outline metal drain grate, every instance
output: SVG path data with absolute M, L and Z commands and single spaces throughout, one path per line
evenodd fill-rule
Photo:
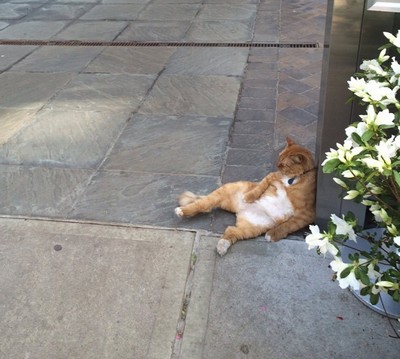
M 102 46 L 110 47 L 108 46 L 117 47 L 251 47 L 274 48 L 319 48 L 319 43 L 256 43 L 248 42 L 236 43 L 232 42 L 220 43 L 196 42 L 151 42 L 129 41 L 89 41 L 67 40 L 4 40 L 0 39 L 0 45 L 10 45 L 25 46 L 29 45 L 42 46 Z

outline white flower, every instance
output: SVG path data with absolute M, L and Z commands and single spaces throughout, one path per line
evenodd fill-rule
M 348 194 L 342 198 L 346 200 L 351 200 L 355 198 L 361 194 L 356 190 L 350 190 L 346 193 Z
M 380 287 L 389 288 L 393 287 L 394 283 L 393 283 L 389 281 L 380 281 L 381 282 L 377 282 L 375 285 Z
M 344 270 L 352 264 L 350 264 L 344 263 L 340 257 L 334 257 L 336 258 L 332 261 L 331 261 L 330 265 L 333 271 L 337 273 L 337 279 L 339 282 L 339 286 L 343 289 L 344 289 L 350 286 L 351 288 L 355 290 L 359 290 L 360 288 L 360 282 L 357 280 L 353 271 L 346 277 L 341 279 L 340 275 L 342 272 Z
M 394 123 L 395 115 L 392 113 L 387 109 L 384 110 L 379 112 L 378 112 L 374 121 L 377 126 L 384 126 L 382 125 L 389 126 L 394 126 Z
M 366 187 L 367 187 L 370 193 L 377 195 L 382 193 L 383 191 L 383 189 L 382 188 L 375 185 L 371 183 L 368 183 Z
M 352 226 L 344 220 L 345 219 L 340 218 L 334 214 L 332 214 L 331 217 L 332 222 L 336 225 L 336 233 L 340 235 L 345 235 L 349 237 L 347 238 L 356 242 L 357 241 L 355 232 L 354 231 L 353 226 Z
M 376 204 L 371 205 L 370 208 L 371 213 L 374 215 L 376 221 L 378 222 L 382 222 L 388 225 L 390 225 L 392 221 L 385 209 L 381 208 L 380 205 L 375 203 Z
M 397 236 L 393 238 L 395 244 L 399 246 L 400 246 L 400 236 Z
M 387 55 L 386 54 L 386 49 L 383 49 L 380 53 L 378 57 L 378 62 L 381 63 L 382 63 L 386 61 L 391 57 Z
M 376 59 L 372 59 L 374 60 L 364 60 L 362 64 L 360 65 L 360 69 L 369 72 L 373 72 L 380 76 L 386 76 L 387 74 L 387 72 L 383 70 L 383 69 L 379 63 Z
M 369 105 L 367 109 L 367 115 L 360 115 L 360 117 L 367 125 L 367 127 L 380 126 L 394 126 L 394 123 L 395 115 L 392 113 L 387 109 L 381 111 L 376 114 L 373 106 Z M 360 130 L 361 130 L 365 127 L 361 127 Z
M 362 97 L 365 92 L 366 85 L 366 81 L 362 78 L 358 78 L 350 77 L 352 78 L 348 81 L 349 89 L 350 91 L 355 93 L 357 96 Z
M 397 47 L 400 47 L 400 31 L 399 29 L 396 37 L 392 34 L 388 32 L 383 32 L 384 35 L 389 41 L 391 43 Z
M 386 163 L 383 161 L 382 160 L 380 156 L 379 160 L 372 158 L 370 155 L 360 160 L 363 162 L 370 168 L 377 168 L 380 173 L 382 173 L 386 167 Z
M 345 129 L 345 132 L 349 140 L 351 139 L 353 133 L 357 133 L 361 138 L 362 136 L 368 129 L 368 127 L 365 122 L 360 122 L 356 125 L 358 126 L 350 126 Z M 354 143 L 353 141 L 353 145 L 357 145 Z
M 339 185 L 340 186 L 346 189 L 348 188 L 347 184 L 345 182 L 338 178 L 333 178 L 333 181 Z
M 364 177 L 364 175 L 361 171 L 352 169 L 353 170 L 346 170 L 342 172 L 342 176 L 345 178 L 363 177 Z
M 337 255 L 338 251 L 338 250 L 334 245 L 330 243 L 329 239 L 325 237 L 324 236 L 320 231 L 319 227 L 316 225 L 310 225 L 309 228 L 311 232 L 305 239 L 305 241 L 308 245 L 309 250 L 317 247 L 321 253 L 325 255 L 328 252 L 332 254 L 333 255 Z

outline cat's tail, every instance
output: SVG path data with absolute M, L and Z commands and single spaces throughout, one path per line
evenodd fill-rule
M 200 196 L 193 193 L 189 191 L 187 191 L 183 193 L 178 197 L 179 206 L 185 206 L 191 203 L 192 203 L 198 199 L 202 198 L 204 196 Z

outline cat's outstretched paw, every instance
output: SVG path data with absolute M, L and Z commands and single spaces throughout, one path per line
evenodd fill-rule
M 256 199 L 253 193 L 252 192 L 252 191 L 245 193 L 244 196 L 244 201 L 247 203 L 253 203 Z
M 221 257 L 227 253 L 227 251 L 231 245 L 231 242 L 228 240 L 224 239 L 220 239 L 218 242 L 217 247 L 217 251 L 218 253 Z
M 267 232 L 265 235 L 265 240 L 268 242 L 272 242 L 273 240 L 271 236 L 271 234 L 270 236 Z
M 178 217 L 182 218 L 184 216 L 183 211 L 181 207 L 177 207 L 176 209 L 175 207 L 175 213 Z

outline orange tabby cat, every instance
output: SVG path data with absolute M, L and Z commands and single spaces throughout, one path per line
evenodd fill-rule
M 228 226 L 217 246 L 217 252 L 222 256 L 227 252 L 228 248 L 238 240 L 253 238 L 265 233 L 265 238 L 269 241 L 277 241 L 313 222 L 315 215 L 315 198 L 316 174 L 314 161 L 311 152 L 287 138 L 287 146 L 279 153 L 278 171 L 270 173 L 260 183 L 242 181 L 224 184 L 219 188 L 206 196 L 197 196 L 190 192 L 183 193 L 179 198 L 180 207 L 175 208 L 175 213 L 180 217 L 190 217 L 199 213 L 208 212 L 215 208 L 221 208 L 230 212 L 236 213 L 236 226 Z

